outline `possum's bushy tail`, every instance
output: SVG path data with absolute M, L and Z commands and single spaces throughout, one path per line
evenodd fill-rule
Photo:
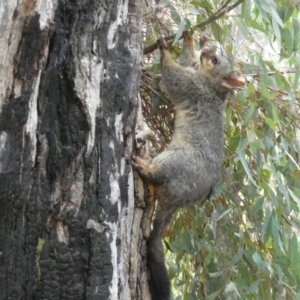
M 166 225 L 168 224 L 175 209 L 168 210 L 168 213 L 164 210 L 163 212 L 158 208 L 154 222 L 153 230 L 148 241 L 147 248 L 147 267 L 150 275 L 149 282 L 149 286 L 152 297 L 152 300 L 169 300 L 171 291 L 169 278 L 165 264 L 163 244 L 162 240 L 163 238 L 163 232 Z

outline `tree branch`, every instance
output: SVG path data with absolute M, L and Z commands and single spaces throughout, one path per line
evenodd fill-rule
M 238 0 L 237 2 L 232 5 L 227 7 L 226 5 L 229 1 L 228 0 L 224 6 L 212 16 L 210 17 L 206 20 L 192 27 L 194 28 L 191 29 L 198 29 L 203 27 L 215 21 L 220 18 L 243 2 L 245 0 Z M 158 48 L 157 44 L 155 43 L 152 44 L 144 48 L 144 55 L 148 54 L 152 52 Z M 164 38 L 166 41 L 170 41 L 175 39 L 176 35 L 177 34 L 173 34 Z

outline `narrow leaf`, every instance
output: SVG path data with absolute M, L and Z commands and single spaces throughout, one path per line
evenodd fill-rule
M 257 185 L 251 173 L 247 162 L 245 156 L 245 151 L 239 151 L 238 153 L 239 157 L 244 169 L 250 180 L 257 188 Z
M 183 32 L 185 28 L 185 24 L 186 24 L 184 19 L 181 19 L 180 24 L 178 30 L 176 34 L 176 36 L 174 40 L 173 45 L 176 44 L 180 37 L 181 37 Z
M 290 247 L 290 253 L 291 267 L 299 265 L 298 264 L 298 243 L 297 238 L 295 234 L 296 233 L 294 233 L 291 240 Z
M 255 204 L 251 210 L 251 214 L 254 215 L 259 211 L 264 203 L 264 197 L 261 197 Z
M 275 35 L 278 40 L 281 41 L 281 36 L 280 29 L 276 20 L 272 17 L 272 25 L 274 32 Z
M 233 207 L 232 207 L 228 209 L 223 212 L 216 220 L 217 221 L 223 218 L 223 216 L 224 216 L 230 212 L 232 211 Z
M 272 236 L 274 240 L 275 248 L 276 249 L 279 251 L 279 248 L 285 255 L 285 252 L 283 248 L 279 232 L 278 227 L 279 227 L 278 222 L 276 218 L 273 218 L 272 221 Z

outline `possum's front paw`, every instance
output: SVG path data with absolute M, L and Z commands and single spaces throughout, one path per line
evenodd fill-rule
M 138 172 L 141 177 L 146 180 L 153 180 L 153 174 L 152 170 L 147 162 L 148 161 L 146 161 L 140 157 L 133 155 L 132 158 L 132 165 Z
M 164 36 L 161 36 L 156 42 L 158 46 L 158 47 L 162 52 L 163 50 L 168 48 L 167 45 L 166 41 Z
M 138 172 L 142 174 L 148 169 L 148 165 L 147 162 L 140 157 L 133 155 L 132 158 L 132 165 Z

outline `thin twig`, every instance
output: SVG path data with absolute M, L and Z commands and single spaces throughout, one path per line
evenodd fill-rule
M 198 29 L 203 27 L 215 21 L 223 16 L 228 12 L 235 8 L 245 0 L 238 0 L 237 2 L 232 5 L 227 7 L 223 7 L 214 15 L 210 17 L 206 20 L 192 27 L 194 28 L 191 29 Z M 158 48 L 157 43 L 154 43 L 150 45 L 144 48 L 144 55 L 148 54 L 152 52 Z M 177 34 L 173 34 L 164 38 L 166 41 L 170 41 L 175 39 L 176 35 Z
M 277 72 L 273 71 L 271 72 L 267 72 L 266 75 L 270 76 L 275 75 L 279 73 L 283 75 L 284 74 L 293 74 L 297 72 L 296 68 L 291 68 Z M 259 71 L 258 69 L 258 73 L 252 74 L 246 74 L 248 73 L 244 74 L 247 76 L 254 77 L 252 78 L 260 77 Z

